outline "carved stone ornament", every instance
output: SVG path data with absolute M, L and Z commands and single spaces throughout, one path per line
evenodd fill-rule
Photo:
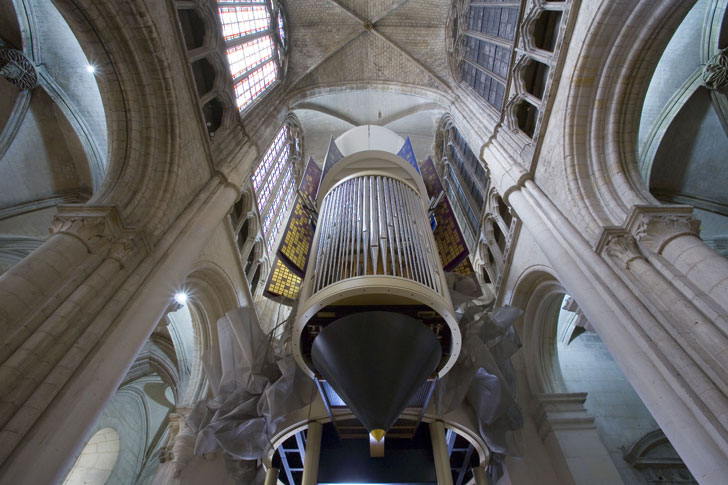
M 629 264 L 636 259 L 644 258 L 639 249 L 637 241 L 632 235 L 612 235 L 608 237 L 605 249 L 607 255 L 611 258 L 620 263 L 625 269 L 629 269 Z
M 722 88 L 728 87 L 728 48 L 723 48 L 703 67 L 703 74 L 702 72 L 704 86 L 712 90 L 718 90 Z
M 137 245 L 135 240 L 131 237 L 117 240 L 113 243 L 109 254 L 109 258 L 116 260 L 123 269 L 126 263 L 131 257 Z
M 634 232 L 634 236 L 639 243 L 652 250 L 660 254 L 665 245 L 672 240 L 682 235 L 698 235 L 700 221 L 687 214 L 674 214 L 652 215 L 647 214 L 642 216 L 637 227 Z
M 55 217 L 49 230 L 50 234 L 67 234 L 75 237 L 81 241 L 87 248 L 89 252 L 93 252 L 103 245 L 112 241 L 106 230 L 106 221 L 102 218 L 91 218 L 79 216 L 59 216 Z
M 58 211 L 48 231 L 52 234 L 65 234 L 75 237 L 83 243 L 89 252 L 95 252 L 114 241 L 121 233 L 122 229 L 117 213 L 113 207 L 67 206 L 58 206 Z
M 0 74 L 17 87 L 23 90 L 34 88 L 38 82 L 38 76 L 34 65 L 20 50 L 5 48 L 0 48 Z

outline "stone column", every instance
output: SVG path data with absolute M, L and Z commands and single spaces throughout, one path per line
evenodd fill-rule
M 309 423 L 306 439 L 306 445 L 304 465 L 303 475 L 301 485 L 317 485 L 318 481 L 318 471 L 320 454 L 322 431 L 322 424 L 318 422 L 313 421 Z
M 699 221 L 692 217 L 692 208 L 687 206 L 636 206 L 633 211 L 626 225 L 626 229 L 633 234 L 639 243 L 646 251 L 648 259 L 669 279 L 692 299 L 698 299 L 703 307 L 720 307 L 717 311 L 719 317 L 725 322 L 728 318 L 728 260 L 709 247 L 698 237 Z
M 452 485 L 452 476 L 446 438 L 444 425 L 442 421 L 434 421 L 429 424 L 430 434 L 438 485 Z
M 538 405 L 534 412 L 539 434 L 552 460 L 553 467 L 561 483 L 565 485 L 587 483 L 619 484 L 623 482 L 608 452 L 604 446 L 594 424 L 594 418 L 589 416 L 583 405 L 586 399 L 586 393 L 564 393 L 562 394 L 540 394 L 535 396 Z
M 576 300 L 653 416 L 696 478 L 707 483 L 720 482 L 728 473 L 728 431 L 723 421 L 727 416 L 717 411 L 725 407 L 726 396 L 722 389 L 727 383 L 716 384 L 671 337 L 659 321 L 665 317 L 646 303 L 631 282 L 626 282 L 587 242 L 580 233 L 528 176 L 522 174 L 509 190 L 503 190 L 509 202 L 526 228 L 537 237 L 536 241 L 567 290 Z M 504 179 L 512 175 L 494 171 L 494 177 L 500 176 Z
M 192 269 L 201 249 L 234 202 L 238 190 L 218 175 L 208 182 L 151 250 L 145 243 L 143 234 L 125 229 L 120 223 L 115 234 L 113 208 L 79 208 L 92 214 L 76 216 L 62 214 L 56 225 L 62 237 L 58 243 L 44 244 L 31 257 L 31 264 L 42 258 L 44 266 L 18 264 L 0 279 L 0 294 L 28 294 L 31 300 L 44 303 L 28 312 L 27 321 L 41 323 L 21 326 L 30 334 L 0 367 L 1 380 L 14 398 L 1 404 L 8 411 L 0 436 L 0 484 L 33 483 L 54 483 L 78 450 L 83 438 L 113 394 L 167 307 L 175 291 Z M 45 284 L 47 269 L 55 264 L 64 269 L 68 279 L 55 286 Z M 70 263 L 53 249 L 62 244 L 74 258 Z M 96 212 L 103 213 L 104 223 L 96 222 Z M 27 284 L 22 284 L 22 271 L 27 271 Z

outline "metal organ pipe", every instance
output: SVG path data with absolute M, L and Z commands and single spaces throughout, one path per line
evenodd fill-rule
M 404 278 L 425 286 L 442 295 L 437 261 L 424 209 L 417 193 L 407 183 L 392 177 L 377 175 L 364 175 L 347 179 L 334 186 L 323 199 L 321 213 L 317 226 L 320 232 L 314 263 L 313 294 L 344 279 L 363 276 L 384 275 Z

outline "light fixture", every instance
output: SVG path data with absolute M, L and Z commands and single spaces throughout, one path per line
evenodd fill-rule
M 88 64 L 86 68 L 88 72 L 94 74 L 96 70 L 95 66 Z
M 188 297 L 187 293 L 183 292 L 179 292 L 174 295 L 174 299 L 177 303 L 181 305 L 185 305 L 186 301 L 187 301 Z

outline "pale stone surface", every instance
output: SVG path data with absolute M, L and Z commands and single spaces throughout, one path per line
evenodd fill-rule
M 685 209 L 659 205 L 640 179 L 637 160 L 643 102 L 661 53 L 694 3 L 676 0 L 564 1 L 544 4 L 563 13 L 554 53 L 534 49 L 529 31 L 545 2 L 525 0 L 517 34 L 513 76 L 507 80 L 506 108 L 500 112 L 455 79 L 448 53 L 450 0 L 286 2 L 291 45 L 287 76 L 240 117 L 233 107 L 232 86 L 213 10 L 203 1 L 93 0 L 34 2 L 54 11 L 25 24 L 2 16 L 3 39 L 22 39 L 29 58 L 54 79 L 30 94 L 27 110 L 14 111 L 17 94 L 5 79 L 0 84 L 0 233 L 37 238 L 39 248 L 0 262 L 0 477 L 0 483 L 60 483 L 85 445 L 76 466 L 94 480 L 111 483 L 235 483 L 223 453 L 193 456 L 195 436 L 184 420 L 197 400 L 211 396 L 221 370 L 216 320 L 236 306 L 253 306 L 266 330 L 289 315 L 249 286 L 256 273 L 264 283 L 274 255 L 266 255 L 257 225 L 240 243 L 235 238 L 244 221 L 228 218 L 242 191 L 247 200 L 241 217 L 257 219 L 249 175 L 290 110 L 301 115 L 304 151 L 322 160 L 329 139 L 359 123 L 383 124 L 403 138 L 411 134 L 418 158 L 438 153 L 437 125 L 446 113 L 488 170 L 489 198 L 471 262 L 477 271 L 490 270 L 497 303 L 519 305 L 526 313 L 516 326 L 524 344 L 512 362 L 525 427 L 512 434 L 522 458 L 507 457 L 502 484 L 643 483 L 619 454 L 645 433 L 660 426 L 700 483 L 721 483 L 728 470 L 728 262 L 700 241 Z M 211 142 L 190 64 L 204 56 L 214 65 L 214 93 L 224 101 L 224 122 Z M 557 313 L 565 292 L 573 296 L 593 330 L 565 347 L 558 343 Z M 208 33 L 202 50 L 186 51 L 176 8 L 196 8 Z M 533 58 L 549 66 L 542 101 L 527 96 L 519 59 Z M 536 104 L 535 130 L 532 138 L 520 130 L 516 103 L 524 98 Z M 97 140 L 106 177 L 101 185 L 84 141 Z M 649 91 L 646 120 L 654 119 L 668 93 Z M 96 82 L 75 72 L 82 56 L 97 63 Z M 515 221 L 507 228 L 492 202 L 499 193 Z M 190 306 L 179 309 L 171 297 L 188 285 Z M 80 130 L 64 100 L 73 102 L 89 133 Z M 119 440 L 92 437 L 93 433 L 110 426 Z M 458 415 L 458 424 L 478 436 L 471 421 Z M 500 247 L 495 241 L 495 226 L 505 234 Z M 702 15 L 687 16 L 694 28 Z M 719 184 L 724 174 L 709 173 Z

